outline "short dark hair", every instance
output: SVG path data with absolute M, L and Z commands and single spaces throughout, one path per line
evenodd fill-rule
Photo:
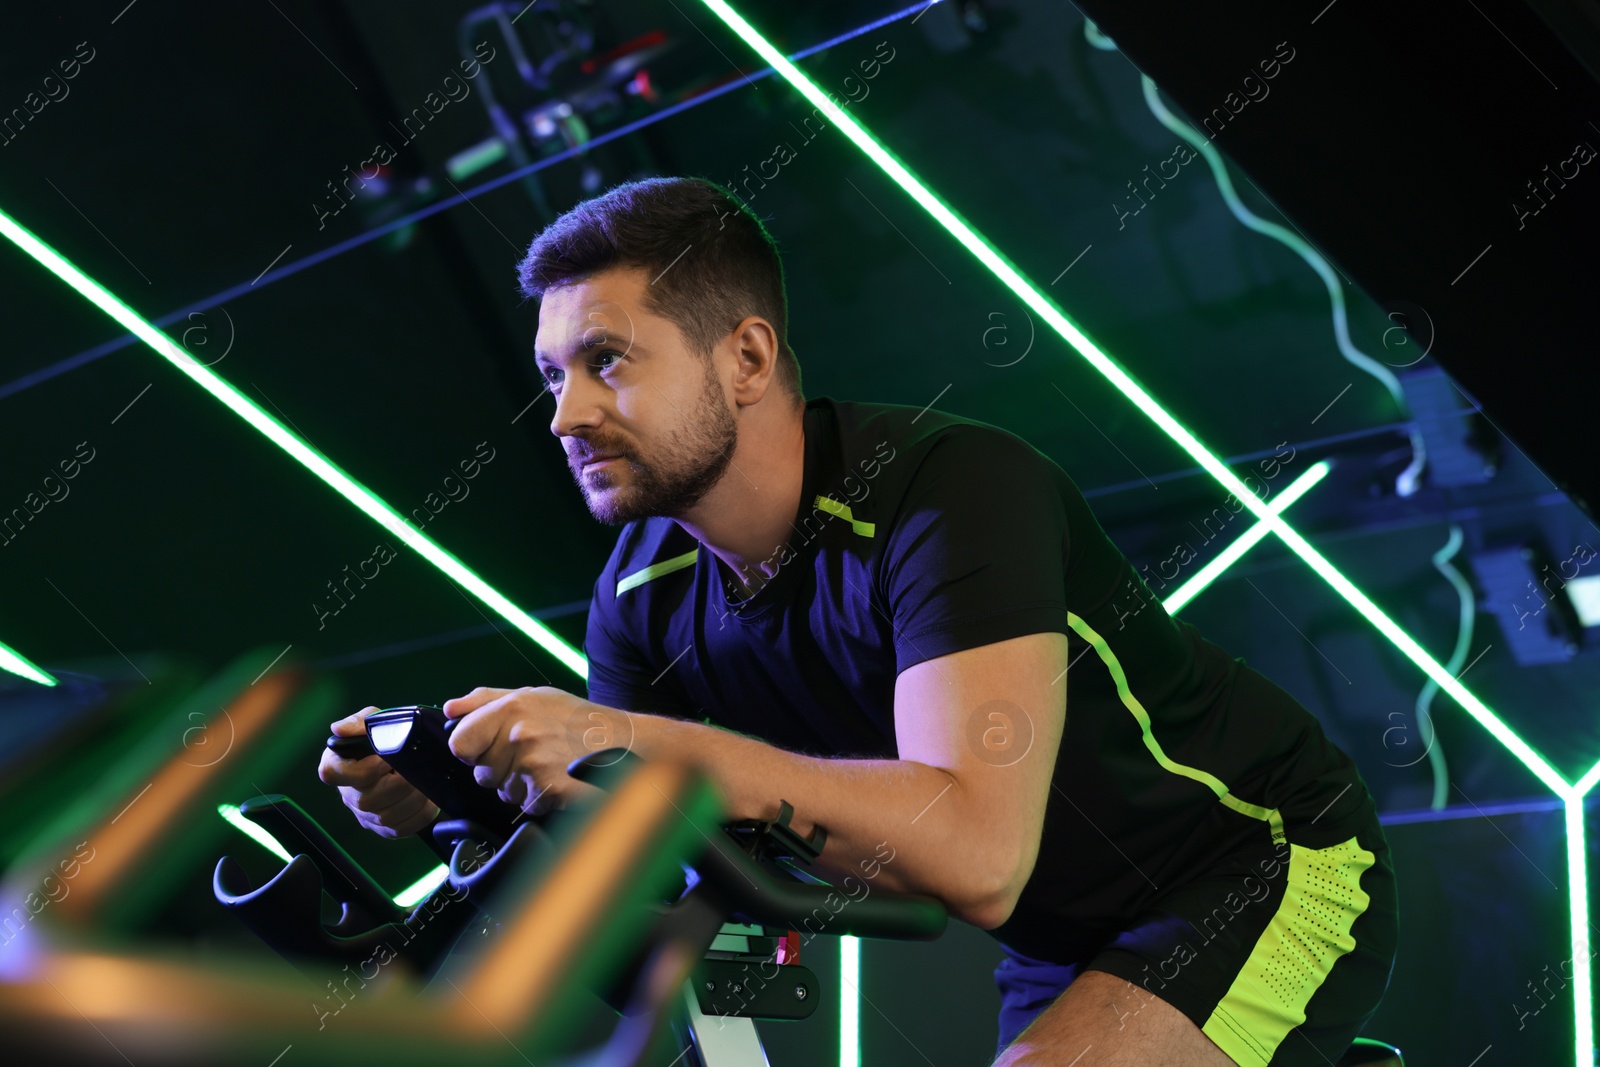
M 548 290 L 581 281 L 614 267 L 644 268 L 654 280 L 645 290 L 644 307 L 678 325 L 693 350 L 704 357 L 749 314 L 759 315 L 773 325 L 779 348 L 775 376 L 799 407 L 804 404 L 800 367 L 787 339 L 787 303 L 782 264 L 776 242 L 756 216 L 726 188 L 703 178 L 668 177 L 626 182 L 573 207 L 537 234 L 518 267 L 519 286 L 525 296 L 538 299 Z

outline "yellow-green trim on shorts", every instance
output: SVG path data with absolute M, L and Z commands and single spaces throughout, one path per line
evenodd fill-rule
M 1305 1009 L 1338 960 L 1356 947 L 1351 926 L 1369 907 L 1370 897 L 1360 886 L 1361 875 L 1376 863 L 1376 856 L 1352 839 L 1317 851 L 1291 843 L 1286 887 L 1280 905 L 1231 985 L 1201 1030 L 1238 1064 L 1266 1066 L 1290 1030 L 1306 1021 Z

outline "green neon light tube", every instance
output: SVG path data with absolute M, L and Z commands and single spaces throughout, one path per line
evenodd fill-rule
M 840 981 L 839 985 L 840 1007 L 839 1055 L 839 1067 L 861 1067 L 859 1026 L 860 939 L 850 936 L 843 936 L 839 939 L 840 957 Z
M 0 643 L 0 668 L 46 686 L 55 686 L 59 683 L 54 677 L 5 644 Z
M 1189 455 L 1256 514 L 1259 519 L 1400 649 L 1554 791 L 1567 785 L 1551 766 L 1448 672 L 1268 506 L 1257 498 L 1229 468 L 1104 352 L 984 238 L 939 199 L 919 179 L 760 35 L 722 0 L 702 0 L 804 96 L 833 120 L 836 126 L 971 253 Z
M 1168 614 L 1174 614 L 1197 596 L 1252 547 L 1271 532 L 1258 521 L 1248 530 L 1186 581 L 1162 603 Z M 1271 507 L 1279 515 L 1325 477 L 1331 468 L 1329 461 L 1319 461 L 1290 484 Z
M 1594 1039 L 1592 1009 L 1592 975 L 1588 931 L 1588 892 L 1583 794 L 1574 792 L 1563 797 L 1567 837 L 1569 909 L 1570 917 L 1575 1015 L 1576 1059 L 1578 1064 L 1592 1064 L 1594 1060 Z
M 498 592 L 446 550 L 404 520 L 396 511 L 354 478 L 324 458 L 219 375 L 193 359 L 188 352 L 1 210 L 0 231 L 22 250 L 141 340 L 351 503 L 488 606 L 582 678 L 587 678 L 587 663 L 582 654 Z
M 260 844 L 287 864 L 293 858 L 275 837 L 257 824 L 245 817 L 235 805 L 218 805 L 218 813 L 231 825 Z M 449 868 L 442 864 L 392 898 L 397 906 L 409 908 L 420 902 L 446 880 Z
M 286 863 L 291 861 L 292 857 L 276 838 L 260 826 L 243 816 L 239 808 L 235 805 L 223 804 L 216 808 L 224 820 L 258 843 Z
M 448 867 L 441 864 L 392 898 L 396 905 L 405 908 L 410 908 L 421 902 L 448 878 Z
M 1571 804 L 1582 796 L 1546 761 L 1278 515 L 1246 489 L 1244 483 L 1075 325 L 1069 318 L 970 226 L 923 185 L 919 179 L 722 0 L 703 0 L 704 4 L 822 113 L 972 254 L 1189 455 L 1256 514 L 1264 530 L 1275 534 L 1408 658 L 1444 690 L 1552 791 Z M 1588 1067 L 1594 1062 L 1588 959 L 1586 876 L 1582 853 L 1582 826 L 1569 813 L 1569 877 L 1575 969 L 1583 975 L 1573 983 L 1576 1008 L 1576 1063 Z M 1599 763 L 1579 780 L 1591 789 L 1600 775 Z M 1579 955 L 1586 961 L 1581 969 L 1575 965 Z

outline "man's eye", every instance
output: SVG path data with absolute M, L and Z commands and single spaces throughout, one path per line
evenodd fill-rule
M 615 363 L 607 363 L 601 362 L 610 357 L 614 357 L 619 361 L 624 358 L 623 354 L 612 350 L 606 350 L 596 354 L 593 358 L 593 365 L 598 369 L 604 370 L 616 365 Z

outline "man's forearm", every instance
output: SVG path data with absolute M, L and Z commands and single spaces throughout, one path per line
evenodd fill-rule
M 1010 858 L 999 855 L 995 837 L 971 821 L 958 781 L 944 770 L 913 761 L 829 759 L 788 752 L 757 740 L 703 724 L 641 713 L 627 713 L 633 728 L 617 732 L 633 739 L 630 747 L 644 759 L 680 761 L 698 768 L 714 783 L 728 820 L 776 820 L 781 800 L 794 807 L 793 829 L 808 837 L 817 824 L 828 831 L 825 847 L 815 866 L 819 875 L 837 884 L 846 875 L 871 879 L 874 887 L 895 891 L 928 893 L 942 900 L 954 918 L 980 926 L 998 925 Z

